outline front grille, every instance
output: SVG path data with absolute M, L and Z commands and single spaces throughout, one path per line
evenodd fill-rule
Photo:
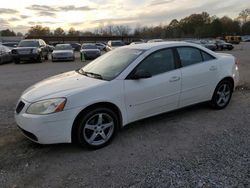
M 34 134 L 27 131 L 23 129 L 18 126 L 18 128 L 22 131 L 25 136 L 34 141 L 38 141 L 38 139 Z
M 21 112 L 25 105 L 25 103 L 21 101 L 20 101 L 17 106 L 16 109 L 16 113 L 20 113 Z

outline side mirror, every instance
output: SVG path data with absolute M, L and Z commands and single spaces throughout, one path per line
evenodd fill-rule
M 140 79 L 144 79 L 152 77 L 152 75 L 148 72 L 142 69 L 138 69 L 140 70 L 136 70 L 136 71 L 131 77 L 131 79 L 136 80 Z

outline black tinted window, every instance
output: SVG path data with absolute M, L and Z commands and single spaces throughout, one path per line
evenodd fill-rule
M 18 47 L 38 47 L 39 46 L 39 42 L 37 41 L 23 40 L 24 41 L 20 41 L 20 44 L 19 42 Z
M 203 61 L 202 58 L 200 50 L 195 48 L 189 47 L 179 47 L 181 48 L 177 48 L 177 52 L 178 51 L 181 62 L 181 63 L 183 67 L 191 65 L 202 62 Z
M 153 76 L 154 75 L 160 74 L 175 69 L 175 66 L 173 52 L 171 49 L 166 49 L 154 53 L 150 55 L 142 61 L 142 63 L 137 67 L 137 71 L 138 70 L 142 69 L 148 72 Z
M 204 62 L 205 61 L 213 60 L 214 58 L 214 57 L 207 53 L 203 51 L 201 51 L 203 58 Z

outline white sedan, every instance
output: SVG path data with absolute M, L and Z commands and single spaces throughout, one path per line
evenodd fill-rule
M 70 44 L 57 44 L 53 50 L 52 55 L 51 53 L 52 62 L 59 61 L 74 61 L 75 59 L 75 57 L 74 50 Z
M 35 142 L 43 144 L 66 143 L 75 141 L 90 148 L 99 148 L 108 144 L 112 139 L 120 128 L 131 122 L 201 102 L 208 101 L 216 109 L 223 109 L 228 105 L 235 87 L 238 83 L 239 77 L 238 67 L 236 58 L 228 54 L 218 54 L 198 45 L 184 42 L 159 42 L 125 46 L 110 52 L 98 58 L 79 70 L 64 73 L 44 80 L 32 86 L 25 91 L 18 102 L 15 113 L 15 118 L 19 128 L 21 129 L 25 136 Z

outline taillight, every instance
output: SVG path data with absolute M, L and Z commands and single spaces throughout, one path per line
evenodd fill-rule
M 239 62 L 238 58 L 235 58 L 235 62 L 236 70 L 240 69 L 239 68 Z
M 238 58 L 235 58 L 235 65 L 239 65 L 239 61 Z

